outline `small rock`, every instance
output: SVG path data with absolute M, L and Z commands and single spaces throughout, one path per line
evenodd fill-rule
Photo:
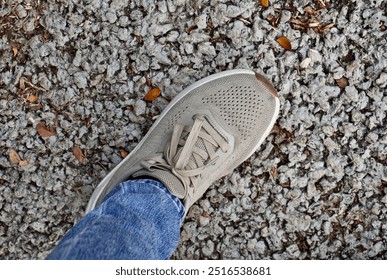
M 39 232 L 44 233 L 46 228 L 46 224 L 41 222 L 34 222 L 30 224 L 30 227 L 34 230 Z
M 322 57 L 320 53 L 316 50 L 310 49 L 308 53 L 308 57 L 313 61 L 316 62 L 320 62 L 322 61 Z
M 26 32 L 33 32 L 35 29 L 35 19 L 33 18 L 29 18 L 31 19 L 28 19 L 25 23 L 23 27 Z
M 260 255 L 264 255 L 266 253 L 267 247 L 264 241 L 262 241 L 262 240 L 258 242 L 255 247 L 256 247 L 257 251 Z
M 142 100 L 137 100 L 134 106 L 134 112 L 136 116 L 139 116 L 145 114 L 146 110 L 146 102 Z
M 199 30 L 207 28 L 207 16 L 208 15 L 204 14 L 200 16 L 195 18 L 195 22 Z
M 210 257 L 214 250 L 214 242 L 210 240 L 208 240 L 206 245 L 202 248 L 202 252 L 205 256 Z
M 205 55 L 212 56 L 212 57 L 216 56 L 216 52 L 214 47 L 210 42 L 206 42 L 198 45 L 198 51 L 203 54 Z
M 385 250 L 385 246 L 383 245 L 383 241 L 378 241 L 380 242 L 375 243 L 372 248 L 369 252 L 368 256 L 369 255 L 372 258 L 379 254 L 384 248 Z
M 18 5 L 16 8 L 16 12 L 18 17 L 21 18 L 23 18 L 27 16 L 27 12 L 23 6 L 22 5 Z
M 117 17 L 115 12 L 108 12 L 107 14 L 106 12 L 106 17 L 109 22 L 111 23 L 115 23 L 117 21 Z
M 203 226 L 207 226 L 209 224 L 210 220 L 210 218 L 202 216 L 200 216 L 199 219 L 199 225 L 205 227 Z
M 242 12 L 240 7 L 232 5 L 231 5 L 227 7 L 227 10 L 226 15 L 231 18 L 234 18 L 240 15 Z
M 381 73 L 380 77 L 376 80 L 376 84 L 382 87 L 386 87 L 387 85 L 387 73 L 383 73 L 385 72 Z
M 87 86 L 87 82 L 88 74 L 85 72 L 79 72 L 74 74 L 74 81 L 78 88 L 83 89 L 85 89 Z
M 345 86 L 345 91 L 347 95 L 347 96 L 351 101 L 356 102 L 359 100 L 359 97 L 357 89 L 353 86 L 347 86 L 346 88 Z
M 186 54 L 192 54 L 194 49 L 193 45 L 191 44 L 185 44 L 184 47 Z
M 289 246 L 286 249 L 286 250 L 290 256 L 293 256 L 291 257 L 296 258 L 300 256 L 300 252 L 297 244 L 293 244 Z

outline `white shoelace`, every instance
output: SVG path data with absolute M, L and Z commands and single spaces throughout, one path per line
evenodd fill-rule
M 192 186 L 195 190 L 198 186 L 198 180 L 197 176 L 201 174 L 206 167 L 215 163 L 219 157 L 217 152 L 220 148 L 222 152 L 226 153 L 228 148 L 228 144 L 224 138 L 213 128 L 204 115 L 194 115 L 194 123 L 192 127 L 185 127 L 178 123 L 174 128 L 172 135 L 170 144 L 166 146 L 164 154 L 141 163 L 146 169 L 150 170 L 155 169 L 170 170 L 174 175 L 180 179 L 187 193 L 188 187 Z M 204 145 L 205 149 L 201 148 L 196 143 L 201 140 Z

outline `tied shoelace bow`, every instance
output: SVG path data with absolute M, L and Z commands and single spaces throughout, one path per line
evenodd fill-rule
M 173 131 L 170 144 L 165 147 L 164 154 L 142 162 L 142 166 L 150 171 L 155 169 L 170 170 L 183 184 L 186 195 L 189 187 L 198 188 L 198 179 L 196 176 L 200 175 L 207 166 L 214 164 L 219 157 L 217 152 L 220 148 L 222 152 L 226 153 L 228 149 L 228 144 L 224 138 L 217 132 L 207 120 L 204 115 L 194 115 L 194 123 L 192 127 L 184 126 L 180 124 L 176 124 Z M 203 145 L 197 145 L 198 141 L 201 141 Z

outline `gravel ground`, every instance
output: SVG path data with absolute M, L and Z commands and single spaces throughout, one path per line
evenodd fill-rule
M 109 0 L 0 0 L 0 259 L 42 259 L 82 215 L 92 191 L 102 177 L 135 147 L 160 112 L 176 94 L 196 80 L 226 69 L 247 68 L 264 74 L 278 90 L 281 102 L 280 116 L 271 134 L 258 151 L 238 169 L 212 186 L 201 201 L 192 207 L 182 228 L 181 241 L 173 259 L 387 259 L 387 138 L 386 121 L 387 99 L 387 4 L 384 0 L 332 1 L 271 1 L 270 7 L 264 8 L 258 1 L 244 0 L 163 0 Z M 144 96 L 153 86 L 161 89 L 161 96 L 152 102 L 145 101 Z M 286 50 L 275 40 L 283 35 L 290 40 L 292 50 Z

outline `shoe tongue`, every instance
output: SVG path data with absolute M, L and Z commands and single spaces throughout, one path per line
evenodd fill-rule
M 182 199 L 185 197 L 186 193 L 185 189 L 181 181 L 174 175 L 169 171 L 161 170 L 162 169 L 157 169 L 150 171 L 145 169 L 141 169 L 132 175 L 134 178 L 146 176 L 146 177 L 150 177 L 158 180 L 162 182 L 167 188 L 171 193 L 180 199 Z

